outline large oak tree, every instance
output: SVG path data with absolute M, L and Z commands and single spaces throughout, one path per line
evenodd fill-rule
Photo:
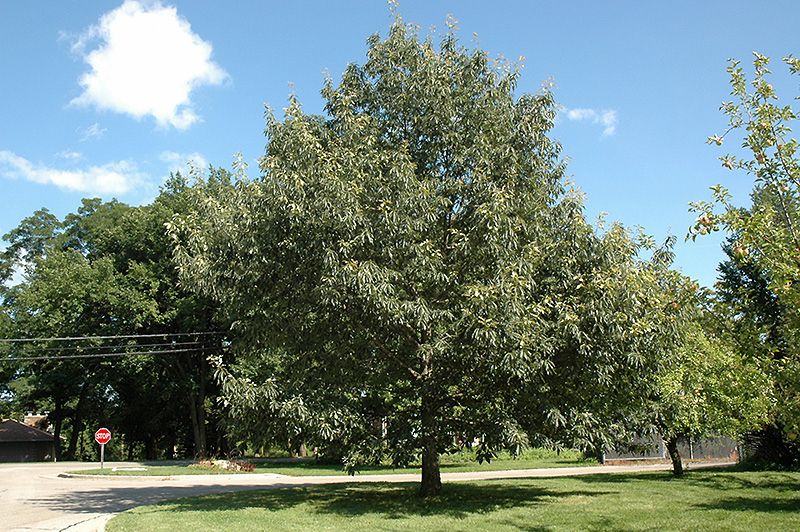
M 285 431 L 293 419 L 318 435 L 337 439 L 352 452 L 384 449 L 401 463 L 418 453 L 422 461 L 422 495 L 440 493 L 439 455 L 458 442 L 479 442 L 479 455 L 488 459 L 497 448 L 519 445 L 528 439 L 598 450 L 626 431 L 626 413 L 650 388 L 660 353 L 673 332 L 668 307 L 656 280 L 658 264 L 637 261 L 643 242 L 616 224 L 604 232 L 585 223 L 581 195 L 566 182 L 559 145 L 547 136 L 557 113 L 551 88 L 515 97 L 519 72 L 516 64 L 490 60 L 485 51 L 465 49 L 451 30 L 434 43 L 398 18 L 385 39 L 370 37 L 367 63 L 349 65 L 337 86 L 330 78 L 323 88 L 327 117 L 307 116 L 293 97 L 281 121 L 268 110 L 268 143 L 259 181 L 246 179 L 239 164 L 239 178 L 229 186 L 211 187 L 202 180 L 196 189 L 196 213 L 177 219 L 171 227 L 185 281 L 217 299 L 229 314 L 252 361 L 248 370 L 228 382 L 229 401 L 245 422 L 262 410 Z

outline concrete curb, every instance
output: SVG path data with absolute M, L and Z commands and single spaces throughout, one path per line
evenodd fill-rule
M 70 525 L 60 530 L 59 532 L 104 532 L 106 523 L 117 514 L 101 514 L 103 515 L 94 516 L 85 520 Z
M 182 479 L 215 480 L 224 480 L 232 477 L 239 478 L 245 473 L 235 474 L 197 475 L 170 475 L 166 476 L 150 475 L 93 475 L 70 473 L 65 472 L 57 475 L 60 478 L 77 478 L 86 479 L 131 481 L 140 480 L 144 481 L 153 480 L 160 480 L 165 481 Z M 255 473 L 247 475 L 257 479 L 270 479 L 295 478 L 291 476 L 272 473 Z

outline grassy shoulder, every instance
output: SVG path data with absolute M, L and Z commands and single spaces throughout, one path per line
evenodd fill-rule
M 144 470 L 123 469 L 115 471 L 111 468 L 76 471 L 73 473 L 82 474 L 120 476 L 163 476 L 225 474 L 277 474 L 293 476 L 316 476 L 347 475 L 340 464 L 321 464 L 311 459 L 300 461 L 265 461 L 252 463 L 255 467 L 252 472 L 234 472 L 221 468 L 199 467 L 195 464 L 155 466 L 149 466 Z M 515 459 L 506 454 L 502 454 L 490 462 L 478 463 L 471 453 L 460 453 L 453 455 L 445 455 L 441 457 L 441 472 L 460 472 L 535 469 L 565 467 L 577 467 L 597 464 L 592 460 L 582 460 L 580 453 L 573 451 L 559 453 L 542 449 L 529 449 Z M 389 474 L 420 473 L 419 464 L 413 464 L 406 468 L 395 468 L 388 464 L 362 467 L 358 474 Z
M 315 531 L 350 532 L 366 530 L 427 531 L 465 531 L 500 532 L 524 530 L 550 532 L 588 530 L 629 531 L 672 530 L 753 532 L 783 530 L 800 530 L 800 473 L 764 472 L 746 472 L 730 470 L 690 470 L 684 479 L 674 481 L 667 472 L 650 473 L 604 474 L 569 477 L 446 483 L 444 496 L 421 500 L 416 494 L 417 484 L 367 484 L 351 483 L 241 492 L 189 498 L 133 509 L 112 519 L 105 528 L 109 532 L 175 532 L 195 530 L 199 521 L 207 531 Z

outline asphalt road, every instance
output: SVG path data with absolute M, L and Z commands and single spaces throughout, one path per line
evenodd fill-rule
M 327 483 L 357 482 L 419 482 L 419 474 L 310 477 L 294 477 L 266 474 L 206 475 L 165 477 L 94 477 L 70 476 L 71 471 L 90 469 L 100 465 L 91 463 L 60 462 L 48 463 L 0 464 L 0 532 L 36 532 L 40 531 L 91 532 L 102 529 L 105 522 L 116 514 L 131 508 L 182 497 L 212 493 Z M 471 480 L 498 478 L 548 477 L 586 474 L 669 469 L 669 464 L 610 465 L 591 467 L 443 474 L 443 481 Z M 114 462 L 105 464 L 106 467 L 133 467 L 141 464 Z M 709 465 L 726 465 L 721 463 L 708 464 L 691 464 L 693 468 Z

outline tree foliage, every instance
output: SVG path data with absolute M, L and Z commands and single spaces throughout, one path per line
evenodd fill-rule
M 729 258 L 719 265 L 720 276 L 716 286 L 716 298 L 713 325 L 741 357 L 759 364 L 771 379 L 772 395 L 775 401 L 767 422 L 757 429 L 745 433 L 744 441 L 748 449 L 748 457 L 754 461 L 778 465 L 782 467 L 796 467 L 800 460 L 800 446 L 786 422 L 792 414 L 792 404 L 784 402 L 791 397 L 791 381 L 787 377 L 785 360 L 791 362 L 794 350 L 786 337 L 791 337 L 789 321 L 785 318 L 788 312 L 778 293 L 772 289 L 769 274 L 751 255 L 735 252 L 732 239 L 723 248 Z
M 479 442 L 479 457 L 489 459 L 497 448 L 518 446 L 529 440 L 599 448 L 627 429 L 625 411 L 650 388 L 650 376 L 674 331 L 666 294 L 657 286 L 657 263 L 643 264 L 636 257 L 651 241 L 635 237 L 617 224 L 602 232 L 584 221 L 581 195 L 566 183 L 559 145 L 548 137 L 557 109 L 549 85 L 538 93 L 516 97 L 518 66 L 460 46 L 453 27 L 435 44 L 398 18 L 386 38 L 370 37 L 365 65 L 349 65 L 337 86 L 329 78 L 323 89 L 327 117 L 307 116 L 293 96 L 281 121 L 267 110 L 267 151 L 260 163 L 261 179 L 250 181 L 238 163 L 234 182 L 220 185 L 201 179 L 195 190 L 195 211 L 171 224 L 184 280 L 220 303 L 232 321 L 250 361 L 245 367 L 219 369 L 228 379 L 229 400 L 236 411 L 278 423 L 285 434 L 311 431 L 306 437 L 339 442 L 351 461 L 385 451 L 402 464 L 418 453 L 422 458 L 422 495 L 440 492 L 438 456 L 455 444 Z
M 728 68 L 734 100 L 723 104 L 721 109 L 730 118 L 725 134 L 711 136 L 708 141 L 717 146 L 736 133 L 741 135 L 742 155 L 728 153 L 721 158 L 724 167 L 744 171 L 755 177 L 750 207 L 735 206 L 727 189 L 721 185 L 713 187 L 712 200 L 692 203 L 691 208 L 699 215 L 687 238 L 719 230 L 729 231 L 734 261 L 743 275 L 737 289 L 750 292 L 749 296 L 743 292 L 737 295 L 739 304 L 748 301 L 751 307 L 738 318 L 738 333 L 750 333 L 750 346 L 740 342 L 744 348 L 765 347 L 772 349 L 772 353 L 763 353 L 769 360 L 778 399 L 774 419 L 789 438 L 796 438 L 800 427 L 800 353 L 798 304 L 800 300 L 800 215 L 800 168 L 797 155 L 798 143 L 791 135 L 798 113 L 790 104 L 782 106 L 770 80 L 769 58 L 754 52 L 753 73 L 751 80 L 738 61 L 732 60 Z M 800 75 L 800 60 L 790 55 L 782 59 L 791 75 Z M 774 336 L 767 343 L 764 335 Z M 759 322 L 749 318 L 756 317 L 764 318 Z M 766 283 L 767 293 L 760 284 Z
M 748 357 L 735 349 L 729 340 L 703 330 L 699 323 L 695 323 L 690 328 L 683 343 L 669 355 L 666 364 L 668 369 L 659 375 L 658 425 L 671 457 L 675 476 L 682 476 L 682 466 L 677 444 L 680 438 L 725 434 L 737 437 L 741 434 L 761 428 L 769 421 L 769 413 L 774 407 L 772 384 L 769 374 L 757 358 Z
M 215 329 L 214 308 L 207 300 L 179 288 L 164 225 L 183 205 L 186 181 L 174 175 L 151 206 L 131 207 L 113 200 L 85 199 L 78 210 L 61 220 L 42 208 L 3 237 L 10 243 L 0 257 L 0 270 L 8 282 L 15 271 L 22 277 L 18 282 L 3 285 L 4 338 L 44 339 L 33 342 L 4 344 L 5 356 L 51 355 L 47 360 L 4 362 L 2 371 L 9 397 L 17 410 L 49 410 L 57 442 L 63 427 L 70 437 L 65 457 L 79 458 L 80 439 L 88 422 L 108 426 L 126 441 L 130 458 L 140 444 L 145 458 L 154 458 L 163 453 L 171 457 L 173 448 L 183 436 L 193 445 L 189 455 L 206 453 L 207 400 L 215 392 L 205 355 L 196 350 L 168 356 L 147 354 L 109 359 L 87 358 L 58 358 L 63 354 L 83 356 L 111 351 L 153 351 L 136 347 L 153 339 L 93 339 L 107 337 L 205 332 Z M 56 339 L 77 337 L 89 339 L 77 343 Z

